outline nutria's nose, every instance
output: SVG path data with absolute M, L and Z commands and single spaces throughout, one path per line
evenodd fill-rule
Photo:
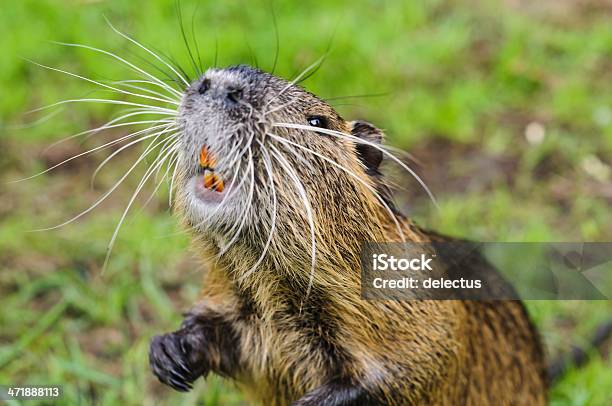
M 212 97 L 223 99 L 223 101 L 232 104 L 238 104 L 243 96 L 243 90 L 241 87 L 234 84 L 220 84 L 212 90 L 213 92 Z M 212 84 L 210 78 L 204 78 L 198 88 L 198 92 L 200 95 L 204 95 L 208 93 L 211 93 L 211 88 Z
M 203 79 L 198 89 L 198 93 L 202 95 L 203 95 L 208 92 L 209 88 L 210 90 L 211 83 L 210 79 L 206 78 L 204 79 Z

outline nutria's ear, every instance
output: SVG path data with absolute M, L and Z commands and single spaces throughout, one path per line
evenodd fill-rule
M 368 174 L 374 175 L 379 173 L 378 169 L 383 159 L 383 153 L 378 149 L 370 145 L 362 144 L 358 144 L 356 148 L 360 159 L 367 169 Z M 381 144 L 383 137 L 383 132 L 368 122 L 357 120 L 351 122 L 351 132 L 353 136 L 360 138 L 376 145 Z

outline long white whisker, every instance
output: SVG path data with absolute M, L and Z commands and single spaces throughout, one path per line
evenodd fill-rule
M 169 143 L 169 145 L 164 144 L 164 148 L 160 151 L 160 155 L 164 152 L 165 152 L 170 155 L 175 152 L 178 151 L 178 145 L 181 139 L 177 137 L 173 137 L 168 139 L 167 143 Z M 170 168 L 170 164 L 173 160 L 171 158 L 168 162 L 167 170 L 165 174 L 161 179 L 165 179 Z M 155 181 L 157 182 L 161 168 L 160 166 L 156 172 L 155 177 Z
M 29 60 L 28 61 L 40 67 L 53 71 L 58 72 L 95 84 L 104 88 L 108 89 L 124 94 L 147 99 L 151 100 L 160 101 L 166 103 L 174 104 L 178 106 L 180 103 L 176 101 L 150 96 L 140 94 L 131 92 L 111 86 L 105 84 L 95 80 L 76 74 L 60 69 L 48 66 Z
M 140 131 L 146 132 L 145 131 L 153 129 L 158 128 L 158 125 L 172 126 L 176 124 L 176 121 L 172 119 L 159 119 L 157 120 L 146 120 L 123 123 L 115 125 L 109 127 L 101 128 L 100 131 L 103 131 L 114 128 L 134 126 L 141 126 L 146 124 L 149 125 L 155 124 L 154 126 L 150 126 Z M 80 135 L 85 135 L 86 140 L 99 132 L 99 131 L 96 131 Z
M 260 146 L 262 155 L 262 160 L 270 181 L 270 187 L 272 195 L 272 201 L 273 207 L 271 225 L 268 237 L 260 256 L 252 268 L 240 277 L 243 280 L 247 278 L 253 272 L 254 272 L 261 263 L 269 249 L 272 240 L 276 225 L 277 205 L 276 189 L 274 183 L 272 163 L 270 158 L 262 142 L 257 140 Z
M 155 176 L 156 180 L 156 186 L 145 202 L 143 204 L 138 213 L 142 212 L 150 202 L 157 193 L 159 189 L 164 182 L 167 178 L 170 171 L 172 165 L 178 158 L 178 146 L 180 141 L 176 138 L 169 146 L 163 147 L 158 155 L 158 161 L 165 152 L 168 158 L 174 155 L 174 158 L 170 158 L 164 174 L 161 179 L 162 180 L 157 181 L 158 174 L 163 167 L 163 164 L 157 168 Z M 155 160 L 151 165 L 151 166 L 155 164 Z M 162 160 L 166 160 L 165 156 Z
M 69 224 L 74 221 L 91 211 L 105 200 L 120 185 L 146 156 L 160 143 L 154 145 L 157 138 L 154 138 L 145 150 L 137 160 L 115 184 L 102 196 L 87 209 L 70 219 L 58 225 L 51 227 L 33 230 L 31 230 L 36 232 L 40 231 L 46 231 L 56 229 L 64 226 Z
M 378 150 L 399 164 L 404 169 L 410 173 L 426 192 L 436 208 L 439 208 L 438 204 L 433 194 L 422 179 L 412 169 L 399 159 L 385 149 L 376 144 L 366 140 L 356 137 L 352 135 L 337 131 L 323 128 L 304 125 L 291 123 L 276 123 L 272 126 L 276 127 L 298 129 L 332 135 L 341 138 L 345 138 L 357 143 L 368 145 Z
M 237 162 L 238 162 L 243 158 L 244 154 L 246 154 L 247 150 L 250 150 L 255 134 L 252 134 L 248 141 L 247 142 L 244 147 L 228 165 L 228 166 L 232 166 Z M 239 148 L 239 144 L 237 144 L 231 149 L 230 154 L 231 152 L 232 154 L 235 149 Z M 230 155 L 229 153 L 228 156 Z
M 111 52 L 107 51 L 97 48 L 81 44 L 57 42 L 57 44 L 65 46 L 87 49 L 97 52 L 102 53 L 120 61 L 128 66 L 137 72 L 157 83 L 164 88 L 170 92 L 174 93 L 175 95 L 182 96 L 182 93 L 175 89 L 169 86 L 165 83 L 153 75 L 145 71 L 132 63 L 117 55 Z
M 71 135 L 55 142 L 46 147 L 43 151 L 46 151 L 62 143 L 74 138 L 84 135 L 90 136 L 107 129 L 125 126 L 143 124 L 149 124 L 158 123 L 170 122 L 174 121 L 170 119 L 148 120 L 134 122 L 122 123 L 115 125 L 113 124 L 127 118 L 139 115 L 150 114 L 157 114 L 146 111 L 140 110 L 137 111 L 133 111 L 111 120 L 101 126 Z
M 147 84 L 153 86 L 162 90 L 174 89 L 164 83 L 163 86 L 156 82 L 144 79 L 130 79 L 126 80 L 114 81 L 109 82 L 117 85 L 122 84 L 136 83 Z M 142 90 L 147 90 L 151 93 L 155 93 L 157 95 L 161 97 L 168 97 L 169 100 L 174 100 L 179 101 L 180 99 L 179 95 L 175 93 L 171 93 L 165 94 L 158 92 L 142 87 Z
M 305 189 L 297 174 L 279 150 L 274 145 L 268 144 L 273 151 L 272 154 L 277 160 L 292 180 L 303 201 L 306 212 L 311 234 L 311 269 L 309 282 L 306 294 L 306 299 L 308 296 L 313 283 L 316 263 L 316 240 L 313 213 Z
M 167 158 L 171 153 L 180 141 L 178 133 L 172 133 L 164 139 L 164 141 L 159 149 L 159 152 L 156 157 L 153 161 L 149 166 L 149 168 L 153 166 L 160 160 Z M 155 182 L 157 182 L 158 177 L 161 167 L 158 167 L 155 173 Z
M 266 103 L 265 107 L 269 106 L 272 102 L 283 94 L 297 82 L 305 75 L 314 68 L 322 62 L 326 56 L 327 55 L 324 55 L 321 57 L 316 61 L 301 72 L 294 80 L 289 83 L 278 93 L 273 97 Z
M 159 97 L 169 103 L 173 103 L 180 104 L 180 100 L 176 99 L 172 99 L 168 96 L 154 90 L 144 87 L 138 86 L 131 83 L 139 82 L 152 83 L 148 81 L 133 81 L 125 80 L 123 81 L 116 81 L 110 82 L 116 85 L 127 87 L 133 89 L 142 91 Z
M 264 117 L 275 112 L 283 109 L 294 103 L 299 99 L 295 98 L 292 98 L 291 100 L 287 102 L 273 108 L 266 111 L 262 114 Z
M 178 168 L 179 166 L 178 164 L 180 157 L 178 153 L 176 154 L 176 158 L 174 161 L 174 168 L 172 176 L 170 182 L 169 186 L 168 199 L 168 203 L 169 207 L 172 207 L 172 199 L 174 188 L 174 184 L 177 173 Z
M 251 176 L 251 181 L 248 200 L 248 204 L 245 207 L 241 222 L 240 221 L 239 226 L 228 244 L 220 251 L 218 255 L 219 257 L 229 250 L 234 243 L 237 239 L 248 217 L 248 212 L 251 208 L 255 182 L 254 177 L 254 166 L 253 162 L 251 149 L 249 147 L 249 164 Z M 232 230 L 235 228 L 233 226 Z
M 105 270 L 107 266 L 110 255 L 120 229 L 133 203 L 146 183 L 148 179 L 152 176 L 156 169 L 162 165 L 168 157 L 166 154 L 163 159 L 159 159 L 158 162 L 153 164 L 148 168 L 124 210 L 109 242 L 105 259 L 104 264 L 102 269 Z
M 403 242 L 405 242 L 405 237 L 400 224 L 395 214 L 376 190 L 376 189 L 348 169 L 329 158 L 322 155 L 308 148 L 270 133 L 267 134 L 272 137 L 272 138 L 282 143 L 292 145 L 312 154 L 322 159 L 347 173 L 367 188 L 373 193 L 389 214 L 394 223 Z M 289 148 L 296 157 L 300 155 L 294 150 Z
M 233 166 L 235 162 L 237 168 L 238 166 L 238 170 L 234 171 L 235 173 L 233 178 L 231 184 L 234 182 L 240 168 L 240 162 L 246 153 L 249 152 L 249 161 L 250 165 L 253 165 L 252 156 L 252 148 L 251 150 L 252 143 L 255 137 L 255 133 L 253 133 L 247 142 L 244 147 L 228 165 L 229 167 Z M 214 214 L 228 197 L 239 190 L 242 186 L 246 179 L 246 173 L 241 180 L 239 186 L 235 188 L 232 186 L 232 192 L 228 195 L 224 196 L 221 202 L 212 214 Z M 239 144 L 236 144 L 231 150 L 230 155 L 233 151 L 239 147 Z M 234 230 L 236 226 L 234 225 L 230 230 L 230 232 Z M 252 174 L 254 177 L 254 168 Z M 203 223 L 199 223 L 198 226 L 201 224 Z
M 155 129 L 155 127 L 145 129 L 134 133 L 132 133 L 127 135 L 111 141 L 100 146 L 91 149 L 73 156 L 62 161 L 45 170 L 38 173 L 25 178 L 9 182 L 10 183 L 15 183 L 24 181 L 32 179 L 42 175 L 56 168 L 82 156 L 90 154 L 107 147 L 121 142 L 122 141 L 133 137 L 150 130 Z M 165 124 L 157 127 L 169 126 Z
M 105 19 L 113 31 L 129 41 L 136 45 L 150 54 L 159 61 L 169 68 L 175 74 L 181 79 L 186 86 L 189 86 L 190 84 L 183 75 L 179 74 L 170 64 L 155 53 L 140 43 L 129 36 L 123 33 L 117 29 L 112 25 L 108 19 Z
M 172 127 L 167 125 L 165 126 L 159 126 L 153 127 L 143 131 L 144 132 L 151 131 L 156 129 L 156 127 L 163 127 L 160 131 L 141 137 L 123 146 L 112 153 L 99 164 L 94 171 L 91 177 L 91 184 L 93 184 L 97 175 L 106 164 L 116 156 L 120 153 L 133 145 L 143 141 L 143 140 L 151 138 L 155 136 L 161 136 L 174 129 L 176 129 Z M 173 134 L 167 137 L 172 138 L 176 134 Z
M 27 113 L 31 113 L 39 111 L 48 109 L 60 105 L 79 102 L 90 103 L 90 102 L 94 103 L 111 104 L 131 106 L 140 107 L 146 108 L 159 113 L 165 113 L 170 116 L 176 116 L 176 111 L 170 109 L 144 104 L 130 102 L 118 100 L 108 99 L 84 98 L 80 99 L 70 99 L 64 100 L 45 106 L 31 110 Z

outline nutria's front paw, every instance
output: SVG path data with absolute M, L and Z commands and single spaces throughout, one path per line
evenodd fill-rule
M 203 337 L 191 331 L 180 329 L 178 331 L 154 337 L 151 341 L 149 355 L 149 361 L 152 371 L 162 383 L 166 384 L 179 391 L 185 392 L 192 389 L 192 383 L 201 376 L 207 375 L 209 371 L 209 367 L 201 350 L 203 343 Z

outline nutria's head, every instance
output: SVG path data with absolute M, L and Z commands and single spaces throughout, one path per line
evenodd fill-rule
M 177 119 L 182 139 L 179 163 L 180 173 L 177 196 L 179 213 L 198 239 L 214 249 L 216 255 L 239 254 L 241 262 L 252 264 L 263 261 L 264 250 L 271 257 L 282 255 L 283 260 L 310 265 L 314 234 L 317 262 L 331 260 L 344 252 L 357 249 L 365 240 L 379 240 L 384 228 L 395 221 L 391 215 L 392 208 L 378 170 L 384 154 L 378 148 L 383 133 L 372 125 L 359 121 L 347 122 L 328 104 L 299 86 L 249 66 L 237 66 L 224 69 L 209 69 L 185 91 Z

